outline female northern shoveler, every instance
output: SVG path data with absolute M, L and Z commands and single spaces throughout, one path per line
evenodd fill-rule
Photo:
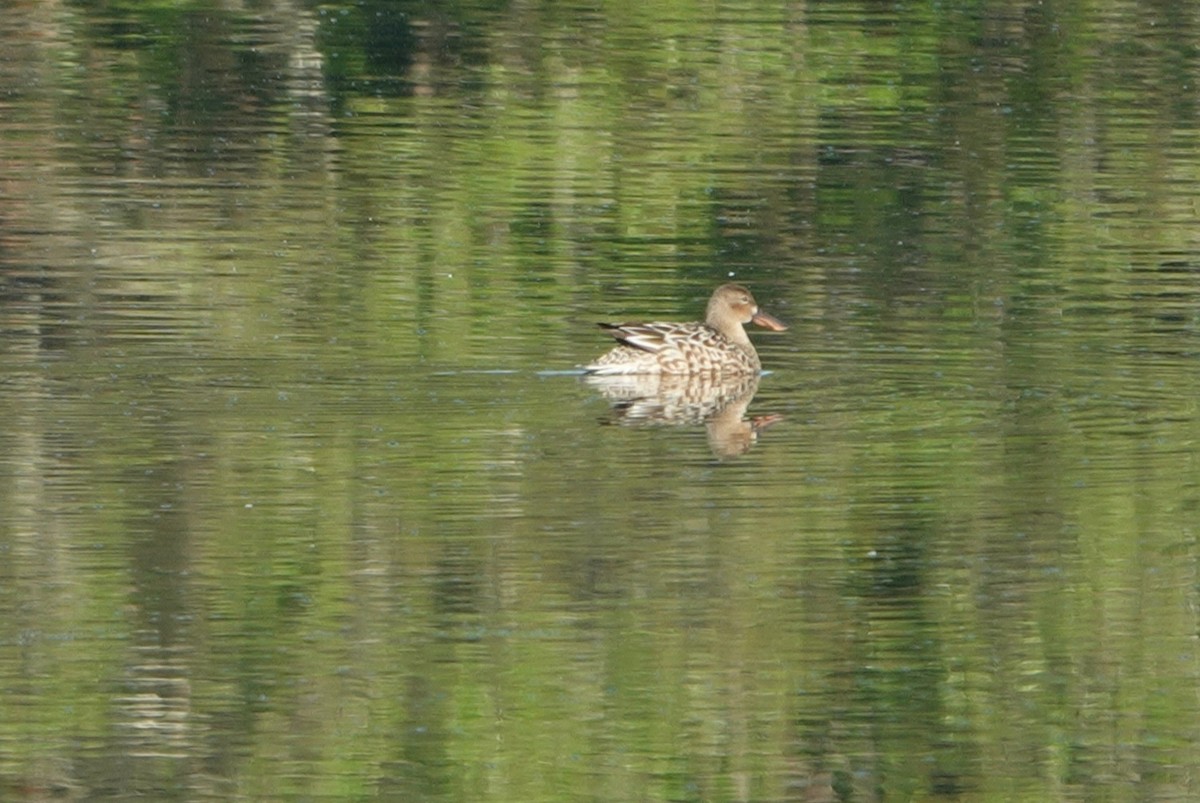
M 751 322 L 775 331 L 781 331 L 787 328 L 781 321 L 760 310 L 751 293 L 741 285 L 727 283 L 716 289 L 709 301 L 704 322 L 599 324 L 622 344 L 583 368 L 586 372 L 597 375 L 634 374 L 758 374 L 761 369 L 759 358 L 743 326 Z

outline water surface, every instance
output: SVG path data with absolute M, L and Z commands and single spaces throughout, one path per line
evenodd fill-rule
M 744 3 L 454 4 L 361 3 L 259 7 L 10 4 L 0 25 L 0 459 L 0 797 L 17 799 L 830 800 L 1189 800 L 1197 796 L 1197 470 L 1198 326 L 1196 14 L 1121 3 L 971 8 Z M 753 388 L 604 389 L 572 372 L 608 346 L 595 320 L 696 319 L 715 285 L 743 281 L 791 330 L 753 335 L 767 372 Z

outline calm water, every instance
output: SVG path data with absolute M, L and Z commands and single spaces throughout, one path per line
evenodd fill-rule
M 0 3 L 0 461 L 0 799 L 593 801 L 1192 800 L 1200 796 L 1200 456 L 1200 104 L 1200 10 L 1129 3 L 971 5 L 717 3 L 422 3 Z M 792 329 L 753 334 L 768 373 L 750 387 L 610 387 L 570 372 L 608 347 L 595 320 L 698 318 L 713 287 L 734 277 Z

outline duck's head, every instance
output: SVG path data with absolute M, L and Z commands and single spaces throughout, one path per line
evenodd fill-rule
M 706 323 L 716 329 L 725 332 L 734 327 L 739 329 L 749 322 L 774 331 L 782 331 L 787 329 L 787 325 L 773 316 L 761 310 L 750 291 L 738 284 L 731 283 L 720 286 L 716 289 L 709 301 L 706 313 Z

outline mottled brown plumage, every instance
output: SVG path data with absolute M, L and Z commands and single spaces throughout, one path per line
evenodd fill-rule
M 738 284 L 726 284 L 716 289 L 709 301 L 704 322 L 682 323 L 651 322 L 647 323 L 599 324 L 605 331 L 621 343 L 583 369 L 598 375 L 633 374 L 758 374 L 761 369 L 759 358 L 743 327 L 751 322 L 776 331 L 787 329 L 786 325 L 761 310 L 748 290 Z

